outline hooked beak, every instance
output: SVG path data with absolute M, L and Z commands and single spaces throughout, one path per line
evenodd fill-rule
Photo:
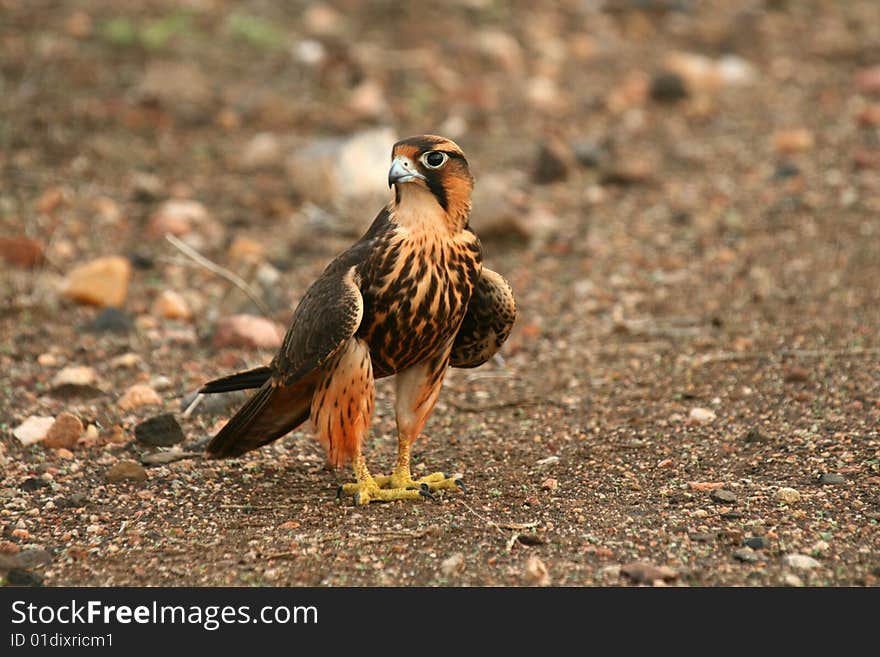
M 426 180 L 424 176 L 416 170 L 415 166 L 410 158 L 403 156 L 397 156 L 393 161 L 388 176 L 389 189 L 396 183 L 403 183 L 410 182 L 416 179 Z

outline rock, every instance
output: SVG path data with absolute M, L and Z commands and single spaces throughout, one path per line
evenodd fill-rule
M 642 561 L 635 561 L 622 566 L 620 570 L 621 573 L 637 583 L 648 583 L 672 581 L 678 578 L 678 573 L 674 570 L 666 566 L 657 566 L 653 563 Z
M 688 485 L 690 490 L 703 492 L 708 491 L 713 491 L 722 488 L 724 484 L 721 482 L 689 482 Z
M 147 479 L 147 473 L 141 464 L 131 460 L 126 460 L 116 463 L 107 473 L 107 480 L 113 483 L 125 481 L 143 481 Z
M 136 171 L 132 174 L 131 183 L 131 195 L 134 200 L 142 202 L 148 202 L 159 198 L 162 194 L 164 190 L 164 185 L 161 179 L 155 174 L 143 171 Z
M 126 300 L 132 269 L 130 262 L 122 256 L 109 256 L 96 259 L 78 267 L 69 273 L 62 286 L 62 294 L 66 297 L 78 302 L 101 306 L 121 307 Z
M 627 186 L 651 183 L 654 179 L 653 171 L 649 163 L 643 160 L 631 160 L 633 161 L 616 162 L 609 164 L 602 172 L 598 182 L 604 185 Z
M 800 168 L 792 162 L 786 161 L 778 163 L 774 171 L 773 178 L 775 180 L 786 180 L 800 175 L 801 173 Z
M 21 569 L 11 569 L 6 573 L 5 582 L 6 586 L 25 587 L 41 587 L 43 579 L 41 575 Z
M 203 204 L 195 200 L 189 199 L 171 199 L 162 203 L 157 210 L 151 217 L 147 229 L 147 236 L 154 238 L 160 238 L 169 233 L 180 238 L 194 248 L 201 248 L 218 245 L 223 241 L 225 234 L 225 228 L 213 218 Z
M 93 368 L 86 366 L 68 366 L 59 371 L 52 379 L 51 384 L 54 389 L 63 386 L 92 386 L 97 380 L 97 373 Z
M 13 558 L 15 562 L 15 567 L 26 569 L 30 569 L 50 564 L 52 560 L 52 556 L 47 550 L 41 549 L 24 549 L 17 553 Z
M 152 60 L 148 65 L 143 78 L 136 90 L 135 95 L 142 104 L 157 104 L 183 120 L 194 123 L 202 123 L 208 121 L 213 115 L 215 95 L 209 80 L 195 64 L 182 61 L 170 61 Z
M 651 81 L 649 89 L 649 94 L 653 100 L 664 102 L 673 102 L 681 100 L 685 98 L 689 95 L 685 80 L 680 74 L 673 72 L 661 72 L 654 76 Z
M 73 449 L 77 444 L 77 442 L 84 432 L 84 427 L 79 417 L 68 412 L 63 412 L 56 419 L 50 428 L 43 441 L 43 445 L 50 448 L 60 448 Z
M 128 352 L 115 357 L 109 362 L 114 369 L 132 369 L 139 368 L 143 363 L 143 359 L 137 354 L 132 352 Z
M 388 170 L 391 149 L 396 140 L 396 134 L 389 128 L 378 128 L 356 133 L 349 137 L 316 139 L 294 150 L 287 159 L 287 171 L 294 191 L 304 199 L 320 204 L 328 204 L 355 201 L 373 201 L 385 199 L 388 193 L 386 178 L 375 173 Z
M 0 237 L 0 258 L 8 264 L 12 266 L 27 269 L 33 268 L 41 264 L 44 260 L 44 249 L 41 242 L 24 236 L 16 236 L 12 237 Z
M 136 441 L 144 445 L 154 447 L 170 447 L 183 441 L 185 436 L 174 415 L 170 413 L 165 413 L 147 419 L 136 425 L 134 431 Z
M 463 572 L 465 568 L 465 558 L 463 553 L 458 552 L 445 559 L 441 564 L 440 568 L 443 575 L 448 577 L 454 574 L 458 574 Z
M 583 139 L 572 142 L 571 149 L 576 161 L 580 166 L 590 168 L 607 168 L 611 160 L 612 154 L 607 146 L 595 141 Z
M 163 401 L 156 391 L 148 385 L 142 384 L 135 384 L 128 388 L 117 403 L 120 408 L 124 410 L 131 410 L 149 405 L 162 405 Z
M 539 111 L 551 113 L 561 110 L 564 105 L 563 97 L 555 80 L 547 76 L 540 75 L 536 75 L 527 79 L 524 86 L 526 98 L 532 107 Z
M 821 566 L 820 562 L 809 556 L 801 554 L 788 554 L 783 557 L 783 562 L 785 565 L 798 570 L 811 570 Z
M 55 421 L 53 417 L 39 416 L 30 416 L 21 424 L 13 430 L 13 435 L 20 441 L 23 446 L 27 446 L 44 440 L 49 430 Z
M 760 560 L 760 556 L 750 547 L 747 546 L 736 550 L 733 554 L 733 557 L 739 561 L 747 563 L 753 563 Z
M 544 491 L 545 490 L 552 492 L 557 490 L 559 486 L 558 480 L 554 478 L 547 478 L 542 482 L 541 487 Z
M 49 483 L 38 477 L 29 477 L 23 481 L 18 487 L 21 490 L 25 492 L 32 492 L 49 486 Z
M 737 502 L 737 495 L 731 491 L 723 489 L 715 489 L 710 494 L 710 498 L 716 502 L 728 504 Z
M 856 118 L 860 125 L 866 127 L 871 127 L 880 126 L 880 104 L 877 103 L 869 105 L 859 112 Z
M 551 466 L 560 463 L 560 457 L 553 455 L 541 459 L 535 462 L 535 466 L 536 465 L 543 468 L 544 467 Z
M 810 150 L 814 144 L 814 138 L 812 132 L 804 128 L 797 128 L 776 132 L 773 136 L 773 140 L 774 148 L 779 152 L 785 154 L 791 154 Z
M 574 166 L 574 156 L 567 144 L 560 140 L 551 138 L 540 144 L 532 172 L 532 180 L 538 184 L 547 184 L 564 180 L 568 177 Z
M 711 532 L 689 532 L 688 536 L 691 541 L 698 542 L 706 543 L 714 541 L 716 538 L 716 534 Z
M 856 148 L 853 153 L 853 163 L 856 169 L 861 170 L 869 170 L 880 169 L 880 151 L 876 151 L 863 148 Z
M 613 564 L 609 565 L 603 566 L 597 571 L 597 579 L 615 579 L 619 577 L 621 573 L 621 566 L 618 564 Z
M 166 319 L 179 320 L 187 320 L 191 318 L 192 314 L 190 309 L 184 298 L 177 292 L 170 290 L 165 290 L 156 297 L 151 310 L 153 314 Z
M 689 90 L 703 93 L 716 92 L 725 87 L 736 87 L 749 85 L 756 81 L 757 73 L 755 69 L 749 62 L 735 55 L 730 55 L 715 59 L 699 54 L 683 52 L 671 53 L 664 61 L 664 71 L 678 74 L 686 83 Z
M 710 409 L 695 407 L 690 410 L 688 416 L 691 421 L 701 424 L 710 423 L 716 419 L 716 413 Z
M 855 79 L 856 87 L 860 93 L 880 95 L 880 64 L 869 67 L 863 68 L 856 73 Z
M 316 2 L 308 5 L 302 14 L 302 18 L 303 24 L 308 32 L 315 35 L 328 36 L 337 34 L 344 28 L 343 17 L 335 8 L 320 2 Z
M 830 549 L 830 545 L 827 541 L 823 540 L 819 540 L 812 546 L 811 551 L 813 554 L 818 555 L 825 553 Z
M 783 575 L 783 582 L 786 586 L 793 587 L 803 587 L 803 582 L 798 576 L 791 573 L 787 573 Z
M 751 429 L 743 436 L 743 440 L 748 443 L 763 442 L 768 440 L 767 436 L 766 436 L 757 429 Z
M 240 314 L 226 317 L 218 321 L 213 338 L 213 345 L 217 348 L 234 346 L 261 349 L 277 349 L 281 345 L 285 330 L 277 323 L 259 316 L 244 314 Z
M 277 135 L 271 132 L 260 132 L 250 139 L 242 150 L 239 161 L 242 168 L 249 170 L 263 169 L 277 166 L 283 162 L 283 149 L 280 140 Z
M 153 452 L 155 453 L 144 454 L 141 458 L 141 463 L 145 465 L 162 465 L 182 460 L 195 458 L 199 458 L 203 455 L 201 453 L 184 451 L 176 450 Z
M 744 545 L 754 550 L 761 550 L 765 549 L 769 546 L 769 542 L 767 538 L 758 536 L 750 537 L 744 540 Z
M 369 119 L 379 119 L 387 114 L 389 107 L 385 97 L 383 88 L 377 81 L 369 79 L 365 79 L 352 90 L 348 102 L 349 109 L 357 116 Z
M 825 485 L 833 485 L 842 484 L 846 482 L 846 478 L 842 475 L 835 473 L 823 473 L 819 479 L 819 483 Z
M 524 575 L 524 579 L 527 584 L 533 586 L 549 586 L 551 581 L 547 567 L 538 557 L 532 556 L 527 561 Z
M 83 507 L 88 503 L 88 497 L 86 493 L 81 492 L 73 493 L 67 498 L 71 505 L 78 508 Z
M 510 34 L 499 29 L 490 28 L 479 31 L 476 40 L 476 46 L 480 53 L 487 57 L 495 64 L 508 73 L 516 73 L 523 70 L 524 59 L 522 49 L 517 39 Z
M 262 243 L 252 239 L 242 236 L 236 236 L 234 239 L 227 252 L 230 260 L 238 262 L 247 262 L 254 263 L 262 261 L 265 256 L 265 249 Z
M 795 489 L 787 487 L 780 487 L 776 492 L 775 497 L 777 500 L 786 504 L 793 504 L 799 502 L 801 498 L 801 494 Z
M 805 368 L 796 366 L 792 366 L 785 369 L 783 377 L 785 382 L 794 383 L 801 382 L 805 382 L 809 380 L 809 371 Z
M 100 311 L 91 322 L 81 327 L 84 331 L 92 333 L 113 333 L 124 334 L 130 332 L 134 326 L 132 321 L 129 316 L 117 308 L 111 307 L 107 307 Z

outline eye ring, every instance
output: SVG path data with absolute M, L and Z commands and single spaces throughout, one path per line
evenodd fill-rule
M 446 153 L 439 151 L 428 151 L 421 156 L 420 160 L 423 165 L 429 169 L 438 169 L 445 165 L 448 160 L 448 156 Z

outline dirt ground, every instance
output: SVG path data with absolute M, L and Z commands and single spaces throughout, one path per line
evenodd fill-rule
M 45 250 L 45 261 L 30 268 L 4 263 L 0 283 L 0 554 L 7 584 L 75 585 L 552 586 L 876 586 L 880 581 L 880 72 L 880 6 L 874 1 L 699 0 L 421 3 L 166 1 L 112 2 L 0 1 L 0 236 L 35 238 Z M 274 351 L 217 342 L 214 329 L 223 317 L 259 310 L 231 283 L 188 260 L 150 227 L 157 210 L 169 198 L 197 200 L 210 219 L 181 231 L 204 255 L 253 283 L 280 325 L 322 267 L 371 221 L 380 204 L 345 210 L 310 200 L 294 184 L 284 158 L 320 138 L 350 134 L 387 125 L 399 136 L 425 132 L 449 134 L 464 148 L 480 185 L 497 185 L 474 209 L 473 226 L 483 237 L 486 264 L 508 277 L 518 297 L 519 321 L 499 360 L 476 370 L 453 370 L 414 456 L 417 472 L 460 472 L 469 490 L 430 502 L 354 507 L 334 494 L 351 473 L 331 470 L 307 428 L 237 460 L 207 461 L 200 447 L 242 398 L 204 400 L 188 418 L 181 413 L 190 394 L 209 378 L 269 361 Z M 118 253 L 135 264 L 122 313 L 132 324 L 120 333 L 90 329 L 101 309 L 71 301 L 57 290 L 76 265 Z M 190 457 L 145 467 L 146 479 L 111 481 L 111 468 L 154 452 L 135 441 L 134 426 L 159 413 L 175 413 Z M 54 416 L 74 413 L 87 429 L 70 450 L 22 444 L 12 431 L 30 416 Z M 390 468 L 396 448 L 392 388 L 382 381 L 367 453 L 375 472 Z M 167 289 L 181 294 L 193 312 L 189 319 L 167 319 L 153 303 Z M 161 403 L 122 408 L 118 401 L 134 382 L 157 391 Z M 92 367 L 96 382 L 58 387 L 52 380 L 64 366 Z M 387 171 L 365 170 L 381 187 Z

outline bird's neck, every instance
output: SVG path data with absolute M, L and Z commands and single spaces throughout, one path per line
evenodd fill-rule
M 434 231 L 446 231 L 452 234 L 458 233 L 467 226 L 471 206 L 469 197 L 459 198 L 449 198 L 445 210 L 439 203 L 434 195 L 428 190 L 420 186 L 407 184 L 395 192 L 391 205 L 391 219 L 397 224 L 413 232 Z

